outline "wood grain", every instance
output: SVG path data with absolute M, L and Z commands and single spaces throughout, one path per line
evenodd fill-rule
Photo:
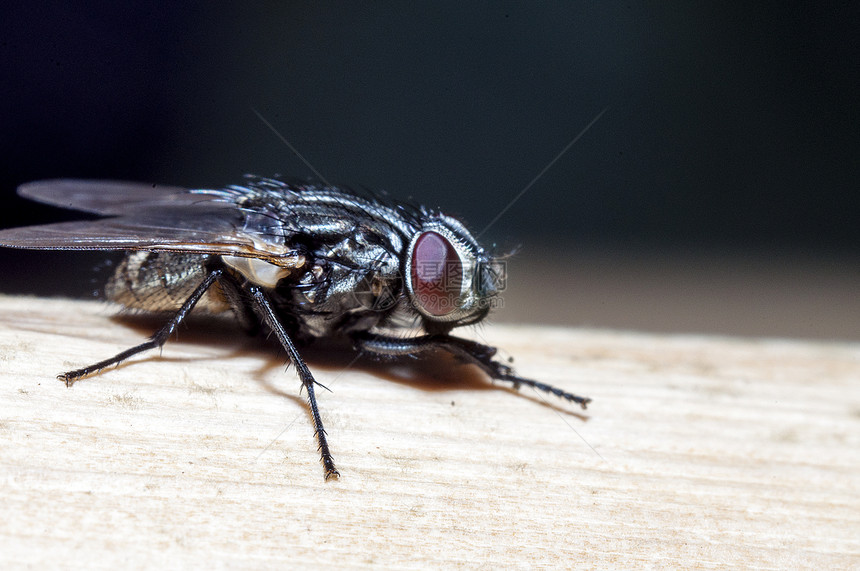
M 350 351 L 313 350 L 308 361 L 320 382 L 332 389 L 318 395 L 341 479 L 325 483 L 305 406 L 294 373 L 269 341 L 247 338 L 232 326 L 206 320 L 193 323 L 163 349 L 65 389 L 55 374 L 111 355 L 142 340 L 157 322 L 112 319 L 113 309 L 102 303 L 0 296 L 0 506 L 0 567 L 313 566 L 447 567 L 494 568 L 498 566 L 860 568 L 860 344 L 656 335 L 541 327 L 490 326 L 473 333 L 515 356 L 518 372 L 595 399 L 586 413 L 529 390 L 516 395 L 445 359 L 416 366 L 384 366 L 353 360 Z

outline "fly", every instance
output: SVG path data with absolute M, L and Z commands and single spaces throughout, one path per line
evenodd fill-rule
M 99 219 L 0 230 L 0 245 L 15 248 L 73 250 L 121 250 L 127 254 L 105 286 L 106 297 L 130 309 L 170 313 L 168 321 L 146 341 L 112 357 L 57 376 L 68 385 L 147 350 L 161 347 L 194 307 L 214 313 L 232 311 L 248 332 L 270 329 L 287 353 L 306 391 L 326 479 L 338 476 L 315 397 L 316 382 L 298 350 L 314 340 L 347 337 L 361 353 L 389 359 L 442 350 L 483 370 L 491 379 L 529 386 L 586 407 L 590 399 L 515 374 L 512 368 L 494 359 L 496 348 L 451 335 L 454 328 L 477 323 L 486 317 L 502 288 L 503 264 L 483 249 L 459 220 L 427 208 L 362 196 L 345 188 L 249 176 L 242 185 L 196 190 L 136 183 L 55 179 L 24 184 L 17 191 L 26 199 L 103 216 Z

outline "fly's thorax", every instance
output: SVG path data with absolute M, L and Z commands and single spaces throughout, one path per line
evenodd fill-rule
M 205 264 L 210 259 L 209 255 L 168 252 L 135 251 L 127 254 L 118 265 L 113 275 L 106 284 L 104 290 L 107 298 L 130 309 L 150 311 L 174 311 L 180 307 L 207 275 Z M 216 283 L 198 303 L 196 307 L 205 311 L 216 313 L 228 310 L 230 307 Z
M 308 253 L 308 264 L 298 283 L 296 297 L 302 304 L 303 309 L 335 312 L 385 311 L 391 307 L 390 298 L 403 289 L 400 283 L 400 252 L 393 249 L 390 240 L 380 240 L 377 235 L 360 225 L 352 232 L 323 243 Z

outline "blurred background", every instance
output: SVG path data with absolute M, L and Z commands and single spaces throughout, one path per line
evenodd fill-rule
M 239 182 L 244 173 L 314 176 L 255 112 L 295 146 L 328 181 L 382 191 L 455 214 L 480 233 L 553 159 L 559 158 L 481 237 L 502 252 L 520 248 L 510 260 L 506 303 L 494 320 L 670 332 L 860 340 L 860 42 L 859 3 L 553 3 L 304 3 L 300 5 L 154 4 L 130 1 L 121 3 L 26 3 L 0 8 L 0 191 L 3 227 L 72 219 L 75 214 L 17 199 L 14 188 L 23 182 L 50 177 L 88 177 L 207 187 Z M 104 277 L 94 271 L 104 254 L 0 251 L 0 292 L 87 296 Z M 607 110 L 565 154 L 557 155 L 603 111 Z

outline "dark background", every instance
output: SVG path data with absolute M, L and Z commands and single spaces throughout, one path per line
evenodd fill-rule
M 725 271 L 746 283 L 748 277 L 732 260 L 747 268 L 799 268 L 800 275 L 785 274 L 785 283 L 828 274 L 844 288 L 856 283 L 860 244 L 860 33 L 860 3 L 556 3 L 309 4 L 255 8 L 209 4 L 92 3 L 80 8 L 57 2 L 4 7 L 0 16 L 0 191 L 3 227 L 68 219 L 69 213 L 17 199 L 13 191 L 20 182 L 50 177 L 111 178 L 203 187 L 239 182 L 245 172 L 309 177 L 313 174 L 254 113 L 257 109 L 328 181 L 381 190 L 459 215 L 479 232 L 604 108 L 609 111 L 482 237 L 504 249 L 520 245 L 521 300 L 530 297 L 524 283 L 543 283 L 563 306 L 589 285 L 572 281 L 577 268 L 599 273 L 590 286 L 603 291 L 600 279 L 638 281 L 639 272 L 700 268 L 706 282 L 714 259 L 728 260 Z M 0 291 L 79 295 L 89 291 L 94 255 L 0 251 Z M 646 328 L 651 323 L 575 316 L 555 321 Z M 671 272 L 654 285 L 672 303 Z M 633 263 L 639 270 L 614 278 L 615 264 Z M 733 332 L 693 323 L 675 329 Z M 793 334 L 787 330 L 749 329 L 754 334 Z

